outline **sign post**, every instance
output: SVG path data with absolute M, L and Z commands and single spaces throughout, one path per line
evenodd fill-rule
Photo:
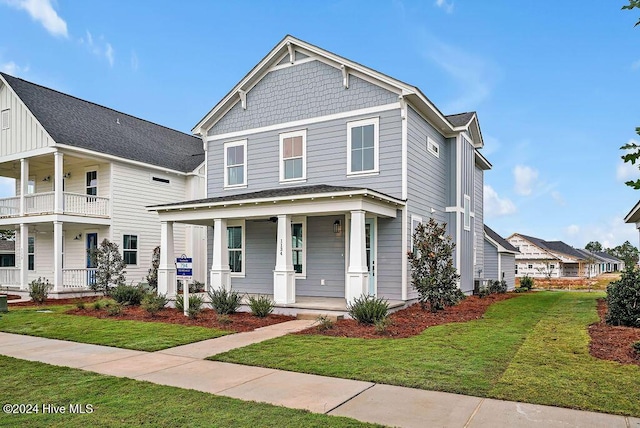
M 193 260 L 184 254 L 180 255 L 182 256 L 176 259 L 177 278 L 183 281 L 183 301 L 184 315 L 188 317 L 189 305 L 189 287 L 188 280 L 192 279 L 192 274 Z

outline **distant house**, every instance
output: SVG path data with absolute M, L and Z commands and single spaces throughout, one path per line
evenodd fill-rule
M 601 263 L 599 269 L 600 273 L 608 273 L 622 271 L 625 269 L 625 262 L 605 252 L 599 252 L 597 251 L 593 253 Z
M 489 227 L 484 224 L 484 278 L 491 280 L 505 281 L 509 290 L 515 289 L 515 258 L 519 251 L 512 245 Z
M 117 244 L 127 265 L 127 282 L 142 282 L 150 269 L 153 248 L 160 244 L 160 225 L 157 215 L 146 210 L 145 206 L 184 198 L 195 198 L 204 196 L 204 151 L 201 139 L 5 74 L 0 72 L 0 176 L 16 179 L 16 196 L 0 199 L 0 229 L 16 229 L 15 243 L 3 245 L 15 245 L 15 267 L 3 267 L 1 285 L 25 288 L 29 282 L 41 276 L 53 284 L 53 294 L 83 290 L 95 279 L 95 260 L 87 254 L 106 238 Z M 206 280 L 206 227 L 179 225 L 175 231 L 175 253 L 169 254 L 170 259 L 181 254 L 196 255 L 200 265 L 195 266 L 195 279 Z M 11 255 L 6 253 L 3 257 L 5 263 L 10 263 Z
M 598 270 L 599 261 L 589 256 L 588 252 L 582 252 L 561 241 L 546 241 L 542 239 L 517 233 L 513 233 L 507 240 L 520 252 L 515 257 L 515 273 L 516 277 L 528 276 L 541 278 L 548 277 L 552 278 L 567 277 L 581 277 L 594 276 Z

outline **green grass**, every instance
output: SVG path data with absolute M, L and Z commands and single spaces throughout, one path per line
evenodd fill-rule
M 100 319 L 88 316 L 67 315 L 63 313 L 73 306 L 50 306 L 39 308 L 32 307 L 17 309 L 10 308 L 9 312 L 0 316 L 0 331 L 12 333 L 94 344 L 144 351 L 155 351 L 225 335 L 231 333 L 211 328 L 195 327 L 162 323 L 107 319 Z M 37 312 L 48 309 L 53 312 Z
M 29 427 L 91 427 L 154 426 L 175 427 L 179 426 L 206 427 L 348 427 L 373 426 L 347 418 L 329 416 L 253 402 L 246 402 L 196 391 L 157 385 L 151 383 L 96 374 L 79 370 L 26 361 L 0 356 L 0 383 L 2 387 L 2 404 L 8 403 L 53 404 L 67 408 L 67 414 L 43 414 L 41 410 L 38 414 L 24 415 L 8 415 L 0 412 L 0 426 Z M 93 414 L 68 414 L 70 404 L 93 405 Z
M 492 305 L 482 319 L 464 323 L 454 323 L 430 328 L 413 338 L 368 340 L 317 336 L 289 335 L 214 356 L 209 359 L 419 388 L 561 406 L 628 415 L 640 416 L 640 367 L 623 365 L 594 358 L 589 355 L 587 326 L 597 320 L 596 300 L 602 293 L 539 292 L 520 296 Z

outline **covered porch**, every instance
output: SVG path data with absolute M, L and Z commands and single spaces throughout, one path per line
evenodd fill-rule
M 176 278 L 173 223 L 185 223 L 212 226 L 209 241 L 209 288 L 214 289 L 232 289 L 243 293 L 271 295 L 276 304 L 282 307 L 290 306 L 299 309 L 319 309 L 333 302 L 338 310 L 345 310 L 347 304 L 364 295 L 376 295 L 393 300 L 394 296 L 379 288 L 378 237 L 387 243 L 388 235 L 394 235 L 393 251 L 383 258 L 396 267 L 401 265 L 401 217 L 398 213 L 405 203 L 389 196 L 367 189 L 330 186 L 306 186 L 248 193 L 147 208 L 159 213 L 161 224 L 161 257 L 158 275 L 159 292 L 172 296 L 176 294 Z M 397 288 L 397 301 L 402 294 L 401 287 L 405 287 L 399 274 L 393 282 Z

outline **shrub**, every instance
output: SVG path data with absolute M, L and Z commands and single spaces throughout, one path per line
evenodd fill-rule
M 367 295 L 354 299 L 353 304 L 348 305 L 347 309 L 350 316 L 361 324 L 373 324 L 376 322 L 381 320 L 387 316 L 389 307 L 388 300 Z
M 187 316 L 192 319 L 195 319 L 197 316 L 203 309 L 204 299 L 199 295 L 189 295 L 189 306 L 187 312 Z M 175 307 L 181 312 L 184 312 L 184 295 L 176 295 Z
M 490 283 L 488 288 L 490 294 L 502 294 L 507 292 L 507 284 L 504 280 L 502 281 L 495 280 Z
M 393 323 L 390 317 L 387 316 L 382 319 L 379 320 L 374 323 L 376 333 L 380 334 L 384 334 L 387 330 Z
M 333 328 L 334 324 L 334 322 L 326 315 L 320 315 L 315 319 L 318 323 L 317 329 L 320 331 L 325 331 Z
M 165 307 L 168 302 L 168 300 L 164 294 L 156 294 L 148 293 L 143 299 L 141 303 L 142 308 L 148 312 L 151 316 L 155 316 L 159 311 Z
M 93 303 L 93 306 L 94 310 L 99 310 L 101 309 L 103 305 L 101 301 L 98 300 Z
M 640 341 L 633 343 L 632 346 L 633 349 L 636 354 L 640 355 Z
M 420 304 L 424 308 L 429 307 L 432 312 L 443 309 L 448 306 L 452 306 L 460 301 L 459 289 L 457 283 L 460 277 L 453 263 L 453 251 L 456 245 L 452 241 L 451 237 L 446 235 L 446 224 L 440 224 L 431 218 L 427 224 L 418 224 L 413 239 L 413 250 L 408 253 L 411 265 L 412 285 L 418 291 Z
M 46 278 L 44 282 L 40 276 L 38 279 L 31 282 L 28 287 L 29 295 L 33 302 L 37 304 L 41 304 L 45 302 L 48 296 L 49 291 L 52 286 Z
M 152 255 L 152 262 L 151 267 L 148 272 L 148 274 L 146 278 L 149 285 L 152 289 L 157 290 L 158 275 L 158 271 L 160 263 L 160 245 L 154 248 Z
M 107 295 L 111 288 L 124 284 L 125 280 L 125 264 L 120 253 L 118 245 L 109 241 L 108 239 L 104 239 L 98 248 L 90 252 L 89 257 L 93 259 L 96 263 L 95 280 L 91 282 L 90 289 L 101 292 Z
M 235 313 L 241 304 L 241 295 L 236 291 L 228 291 L 225 289 L 220 289 L 218 290 L 209 291 L 208 294 L 211 300 L 211 304 L 216 313 L 226 315 Z
M 106 311 L 108 316 L 116 316 L 121 314 L 123 307 L 124 306 L 120 303 L 114 302 L 109 302 L 105 305 L 106 307 Z
M 608 309 L 606 317 L 606 323 L 614 325 L 619 325 L 636 327 L 640 327 L 640 271 L 630 267 L 623 272 L 620 280 L 610 283 L 607 287 L 607 301 Z
M 520 288 L 526 291 L 531 290 L 534 286 L 534 279 L 526 275 L 520 279 Z
M 77 302 L 76 305 L 77 309 L 82 310 L 86 309 L 85 308 L 85 302 L 81 301 Z
M 122 304 L 135 305 L 140 305 L 143 299 L 147 293 L 144 287 L 139 284 L 135 286 L 133 285 L 121 284 L 111 289 L 109 295 L 117 302 Z
M 232 323 L 232 319 L 227 315 L 217 315 L 217 320 L 219 324 L 223 325 L 227 325 L 231 323 Z
M 274 308 L 274 303 L 268 296 L 260 295 L 258 296 L 249 296 L 249 306 L 251 310 L 252 315 L 257 317 L 264 318 L 272 312 Z

